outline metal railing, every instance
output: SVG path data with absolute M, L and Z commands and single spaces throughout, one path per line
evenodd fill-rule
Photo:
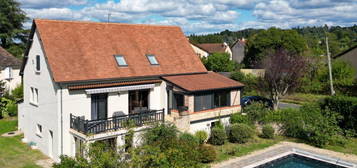
M 96 134 L 104 132 L 116 130 L 131 126 L 142 126 L 146 124 L 157 122 L 163 122 L 164 120 L 164 109 L 160 109 L 162 110 L 150 110 L 135 114 L 124 115 L 112 117 L 104 119 L 94 120 L 85 120 L 83 116 L 81 116 L 81 117 L 70 114 L 70 128 L 82 133 L 87 134 Z

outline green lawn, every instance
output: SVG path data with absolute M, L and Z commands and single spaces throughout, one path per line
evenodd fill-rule
M 338 152 L 352 154 L 357 155 L 357 138 L 352 138 L 354 139 L 349 139 L 346 145 L 344 146 L 332 145 L 328 145 L 325 147 L 323 148 L 330 150 Z
M 281 100 L 282 102 L 298 104 L 302 104 L 312 102 L 316 102 L 324 98 L 329 96 L 327 95 L 310 94 L 302 93 L 295 93 L 293 94 L 284 96 Z
M 274 139 L 262 139 L 264 138 L 255 137 L 254 139 L 247 143 L 243 144 L 230 143 L 228 142 L 225 144 L 221 146 L 213 146 L 216 148 L 217 154 L 217 158 L 216 162 L 220 162 L 228 159 L 234 156 L 238 157 L 241 156 L 246 155 L 254 151 L 260 150 L 271 146 L 285 139 L 282 138 L 284 137 L 277 137 Z
M 36 150 L 31 150 L 31 148 L 25 144 L 24 145 L 21 141 L 22 136 L 8 137 L 2 137 L 0 136 L 0 167 L 3 168 L 40 168 L 35 163 L 36 160 L 45 159 L 46 157 L 38 151 Z M 17 122 L 16 118 L 12 118 L 10 119 L 4 119 L 0 120 L 0 135 L 4 133 L 18 129 L 17 128 Z

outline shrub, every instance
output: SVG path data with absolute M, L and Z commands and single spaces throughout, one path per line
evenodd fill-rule
M 216 151 L 214 147 L 210 145 L 200 145 L 198 149 L 198 151 L 200 154 L 200 161 L 203 163 L 209 163 L 214 161 L 215 159 L 216 161 L 217 155 Z
M 250 140 L 254 134 L 254 130 L 252 128 L 245 124 L 235 124 L 231 126 L 229 133 L 229 138 L 230 142 L 237 143 L 244 143 L 248 142 L 249 138 Z
M 342 117 L 338 124 L 342 129 L 347 130 L 353 130 L 357 133 L 357 99 L 356 97 L 338 96 L 332 96 L 324 99 L 320 104 L 321 108 L 324 109 L 328 109 L 342 116 Z
M 264 138 L 266 138 L 270 139 L 274 138 L 274 132 L 275 132 L 274 128 L 270 125 L 265 125 L 264 127 L 263 125 L 262 131 L 262 135 L 260 135 Z
M 247 116 L 245 115 L 243 115 L 239 113 L 236 113 L 232 114 L 230 118 L 230 122 L 231 124 L 240 123 L 249 124 L 249 120 Z
M 17 111 L 18 113 L 17 108 L 17 104 L 13 101 L 9 101 L 6 106 L 7 112 L 9 116 L 17 116 Z
M 193 135 L 189 133 L 183 133 L 179 136 L 179 140 L 185 143 L 187 143 L 191 145 L 196 146 L 200 143 L 199 142 L 198 138 Z
M 203 131 L 197 131 L 195 134 L 195 136 L 198 140 L 199 144 L 204 144 L 206 141 L 208 137 L 208 136 L 207 132 Z
M 257 102 L 253 102 L 252 104 L 245 107 L 244 106 L 243 112 L 246 113 L 247 113 L 248 119 L 252 122 L 256 122 L 260 123 L 264 122 L 264 120 L 266 116 L 270 111 L 271 110 L 267 108 L 265 104 Z
M 214 127 L 213 129 L 212 127 L 211 134 L 209 140 L 208 140 L 210 144 L 217 145 L 222 145 L 224 144 L 226 139 L 227 139 L 226 134 L 224 129 L 218 127 Z
M 152 128 L 147 131 L 144 135 L 144 144 L 150 145 L 154 145 L 159 146 L 163 148 L 168 148 L 173 145 L 172 144 L 171 141 L 176 139 L 178 131 L 174 125 L 165 123 L 163 124 L 158 124 L 156 125 Z

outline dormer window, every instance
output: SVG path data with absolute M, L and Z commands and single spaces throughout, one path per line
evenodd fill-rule
M 156 59 L 155 55 L 146 55 L 151 65 L 159 65 L 158 61 Z
M 124 57 L 125 56 L 119 55 L 115 55 L 115 59 L 116 59 L 118 65 L 121 66 L 128 66 Z

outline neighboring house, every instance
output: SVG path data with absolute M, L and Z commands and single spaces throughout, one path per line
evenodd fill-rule
M 165 121 L 174 123 L 181 131 L 187 131 L 193 133 L 200 129 L 209 132 L 219 119 L 226 126 L 229 122 L 229 118 L 232 113 L 240 112 L 240 94 L 243 84 L 213 72 L 208 72 L 193 51 L 189 43 L 180 28 L 175 26 L 165 26 L 67 21 L 45 20 L 34 20 L 31 30 L 29 44 L 25 54 L 21 73 L 23 77 L 24 91 L 24 100 L 19 106 L 19 129 L 24 132 L 24 141 L 39 149 L 48 156 L 59 162 L 59 155 L 74 156 L 83 153 L 83 144 L 98 141 L 102 141 L 120 146 L 125 144 L 126 126 L 129 122 L 135 123 L 134 146 L 139 145 L 141 140 L 140 135 L 148 123 Z
M 232 59 L 232 53 L 231 49 L 227 43 L 209 43 L 195 44 L 191 43 L 192 48 L 193 48 L 195 53 L 201 58 L 203 57 L 207 57 L 212 54 L 215 53 L 228 53 L 230 57 L 231 61 Z
M 241 63 L 243 61 L 245 54 L 244 49 L 245 51 L 246 40 L 243 38 L 236 41 L 236 42 L 232 44 L 230 48 L 231 48 L 232 52 L 232 57 L 233 61 L 238 62 L 236 63 Z
M 17 87 L 17 86 L 21 84 L 21 76 L 19 75 L 21 64 L 21 60 L 15 57 L 6 51 L 4 48 L 0 47 L 0 80 L 5 82 L 5 86 L 6 90 L 10 91 Z
M 352 65 L 352 66 L 355 70 L 357 72 L 357 45 L 353 47 L 335 56 L 334 59 L 339 59 L 343 60 L 348 63 Z M 357 77 L 357 73 L 356 74 L 356 79 Z

